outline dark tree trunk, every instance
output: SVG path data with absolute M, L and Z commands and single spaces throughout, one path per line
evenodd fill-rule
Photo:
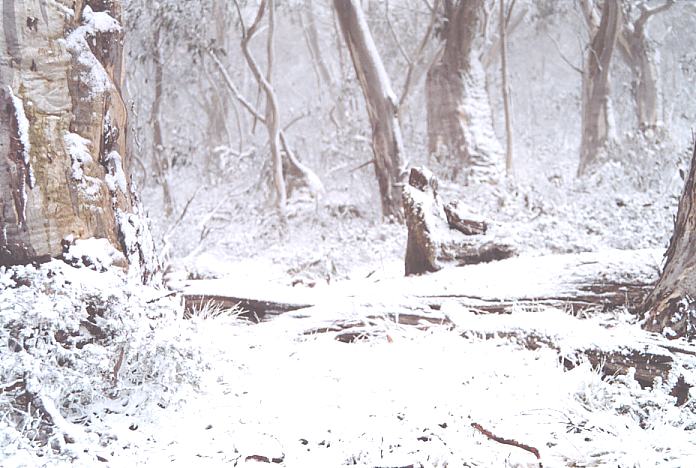
M 600 24 L 595 28 L 591 17 L 587 18 L 591 36 L 591 42 L 586 53 L 582 82 L 582 133 L 580 157 L 580 162 L 578 168 L 578 175 L 584 175 L 587 171 L 597 160 L 597 153 L 606 143 L 610 134 L 611 124 L 609 111 L 610 87 L 610 65 L 618 34 L 621 17 L 619 7 L 619 0 L 606 0 L 603 5 Z M 585 14 L 591 16 L 592 9 L 588 8 Z
M 480 52 L 475 41 L 481 36 L 480 27 L 484 14 L 484 0 L 445 0 L 444 28 L 439 32 L 444 41 L 444 47 L 427 73 L 426 87 L 428 140 L 428 150 L 446 169 L 450 170 L 453 178 L 462 173 L 467 182 L 499 180 L 503 170 L 503 152 L 494 132 L 484 70 L 479 59 Z
M 403 145 L 398 117 L 398 105 L 385 69 L 373 40 L 359 2 L 355 0 L 334 0 L 334 7 L 348 48 L 350 52 L 356 74 L 364 95 L 369 118 L 372 129 L 372 143 L 375 171 L 379 186 L 383 216 L 401 220 L 401 182 Z
M 644 308 L 646 315 L 644 326 L 647 330 L 661 332 L 670 338 L 685 337 L 692 339 L 696 337 L 696 232 L 693 228 L 696 224 L 696 143 L 695 143 L 691 166 L 684 190 L 680 200 L 674 230 L 666 256 L 665 266 L 656 286 L 645 301 Z
M 59 8 L 46 8 L 34 28 L 27 23 L 36 2 L 20 1 L 4 2 L 2 27 L 7 47 L 0 52 L 0 218 L 0 265 L 26 263 L 58 256 L 62 253 L 64 238 L 105 238 L 125 255 L 132 267 L 131 271 L 147 282 L 156 268 L 154 250 L 149 231 L 130 186 L 128 176 L 130 159 L 126 149 L 126 109 L 120 94 L 123 75 L 122 62 L 122 29 L 118 23 L 121 12 L 121 1 L 109 2 L 107 17 L 103 1 L 76 2 L 74 17 L 65 15 Z M 68 53 L 47 55 L 45 51 L 54 49 L 63 41 Z

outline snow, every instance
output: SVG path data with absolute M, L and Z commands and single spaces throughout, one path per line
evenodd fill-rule
M 105 175 L 105 181 L 109 189 L 114 194 L 118 188 L 124 195 L 128 193 L 127 188 L 127 180 L 123 168 L 121 155 L 116 151 L 111 151 L 104 159 L 107 166 L 109 167 L 110 173 Z
M 23 101 L 14 94 L 11 87 L 7 86 L 12 102 L 18 127 L 18 135 L 22 148 L 22 154 L 24 163 L 27 168 L 30 168 L 30 161 L 29 157 L 31 149 L 29 134 L 30 125 L 25 113 Z M 34 182 L 30 182 L 30 187 L 33 187 Z
M 93 53 L 89 44 L 97 34 L 114 33 L 121 31 L 121 27 L 118 21 L 105 12 L 94 12 L 88 5 L 83 8 L 82 24 L 69 34 L 65 40 L 65 44 L 67 49 L 84 69 L 80 73 L 80 77 L 90 88 L 92 96 L 96 96 L 111 90 L 113 85 L 105 69 Z
M 80 181 L 83 180 L 84 173 L 83 168 L 84 164 L 93 162 L 89 149 L 91 142 L 87 139 L 75 133 L 68 132 L 63 137 L 67 149 L 72 161 L 72 170 L 71 174 L 74 180 Z

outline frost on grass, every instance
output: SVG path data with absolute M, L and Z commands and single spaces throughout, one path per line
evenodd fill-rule
M 80 78 L 90 89 L 92 97 L 111 90 L 113 85 L 106 71 L 92 51 L 90 44 L 95 44 L 96 36 L 100 34 L 119 33 L 121 29 L 120 23 L 106 12 L 94 12 L 89 6 L 85 6 L 82 15 L 82 24 L 68 35 L 65 41 L 66 47 L 80 66 Z
M 75 266 L 56 260 L 40 266 L 0 267 L 0 342 L 5 343 L 0 349 L 0 448 L 2 466 L 36 465 L 36 456 L 57 455 L 87 466 L 96 462 L 96 453 L 118 440 L 107 419 L 116 415 L 126 415 L 137 420 L 139 414 L 152 405 L 166 406 L 175 399 L 176 390 L 184 384 L 195 384 L 201 357 L 190 341 L 190 331 L 180 319 L 177 306 L 165 299 L 148 304 L 148 300 L 162 292 L 128 284 L 124 273 L 116 269 L 103 267 L 114 261 L 115 253 L 104 249 L 103 243 L 97 240 L 79 241 L 66 255 Z

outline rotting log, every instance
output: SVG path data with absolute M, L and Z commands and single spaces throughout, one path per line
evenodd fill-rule
M 407 248 L 405 258 L 405 275 L 413 275 L 438 271 L 447 263 L 462 265 L 500 260 L 516 255 L 516 249 L 510 244 L 486 235 L 488 228 L 488 223 L 478 216 L 467 213 L 462 204 L 455 202 L 444 204 L 438 193 L 438 179 L 425 167 L 413 167 L 410 172 L 408 184 L 403 189 L 402 199 L 408 232 Z

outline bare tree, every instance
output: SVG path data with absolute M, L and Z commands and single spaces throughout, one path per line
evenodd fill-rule
M 161 25 L 155 25 L 153 29 L 152 59 L 154 70 L 154 95 L 150 115 L 153 130 L 152 147 L 152 157 L 157 179 L 162 188 L 163 198 L 164 212 L 167 217 L 171 216 L 173 212 L 173 203 L 167 175 L 167 167 L 164 156 L 164 141 L 161 122 L 161 109 L 164 81 L 164 65 L 161 50 L 162 45 L 160 41 L 161 29 Z
M 506 14 L 505 0 L 499 0 L 499 24 L 500 44 L 501 66 L 501 82 L 504 112 L 505 122 L 506 144 L 506 174 L 511 177 L 513 164 L 513 148 L 512 117 L 510 107 L 510 92 L 508 82 L 507 57 L 507 31 L 509 26 L 511 14 L 516 0 L 511 1 L 508 10 Z
M 680 200 L 674 229 L 666 257 L 665 266 L 655 287 L 644 303 L 644 311 L 647 315 L 644 322 L 644 328 L 651 331 L 661 332 L 671 338 L 684 337 L 691 339 L 696 338 L 696 231 L 692 228 L 696 223 L 696 144 L 695 141 L 690 171 Z
M 265 94 L 266 100 L 266 108 L 263 120 L 268 132 L 272 161 L 272 176 L 275 189 L 276 207 L 281 216 L 284 217 L 287 201 L 287 194 L 282 162 L 278 105 L 277 97 L 272 84 L 274 44 L 274 31 L 275 27 L 274 14 L 274 0 L 261 0 L 255 18 L 249 28 L 245 25 L 239 4 L 235 1 L 238 8 L 242 31 L 241 47 L 248 66 L 258 84 Z M 266 49 L 267 70 L 264 76 L 249 48 L 249 43 L 260 28 L 261 22 L 268 8 L 268 27 Z
M 444 19 L 438 35 L 444 40 L 444 45 L 428 72 L 426 82 L 428 150 L 431 155 L 447 157 L 454 177 L 463 171 L 465 182 L 498 180 L 502 171 L 502 149 L 494 134 L 491 111 L 486 88 L 486 76 L 480 61 L 480 51 L 481 27 L 485 16 L 484 0 L 444 0 Z
M 122 79 L 122 29 L 120 25 L 121 1 L 109 1 L 108 12 L 102 1 L 79 2 L 74 15 L 67 15 L 59 8 L 45 8 L 43 17 L 46 27 L 22 29 L 27 19 L 17 13 L 29 10 L 30 1 L 5 2 L 2 26 L 9 45 L 0 52 L 0 114 L 0 153 L 9 156 L 0 158 L 0 264 L 5 265 L 31 262 L 60 255 L 66 237 L 85 238 L 91 237 L 104 238 L 125 255 L 132 268 L 145 281 L 150 280 L 156 268 L 154 249 L 147 224 L 141 214 L 128 177 L 130 159 L 126 149 L 126 109 L 120 94 Z M 42 52 L 55 47 L 54 31 L 65 31 L 65 44 L 70 56 L 68 60 L 59 60 Z
M 624 0 L 624 11 L 622 27 L 618 40 L 619 50 L 621 55 L 629 66 L 633 75 L 632 88 L 632 94 L 635 102 L 638 124 L 641 129 L 656 127 L 661 111 L 662 105 L 659 90 L 659 75 L 657 65 L 659 58 L 658 52 L 647 31 L 649 22 L 654 16 L 669 9 L 675 4 L 675 0 L 666 0 L 663 4 L 650 9 L 645 2 L 639 3 L 637 7 L 639 11 L 637 18 L 632 20 L 636 7 L 633 2 Z
M 584 65 L 582 77 L 582 128 L 580 158 L 577 174 L 581 177 L 596 161 L 598 152 L 608 139 L 612 125 L 612 118 L 610 106 L 610 66 L 618 35 L 621 18 L 619 0 L 606 0 L 602 6 L 601 18 L 598 22 L 595 10 L 594 0 L 581 0 L 583 15 L 586 21 L 590 36 L 590 43 L 585 53 Z
M 357 77 L 364 95 L 369 118 L 372 128 L 372 146 L 374 157 L 374 165 L 380 191 L 382 212 L 385 217 L 402 219 L 401 208 L 401 193 L 403 170 L 403 146 L 398 117 L 398 102 L 392 89 L 390 81 L 376 47 L 358 0 L 334 0 L 334 6 L 346 44 L 349 50 Z

